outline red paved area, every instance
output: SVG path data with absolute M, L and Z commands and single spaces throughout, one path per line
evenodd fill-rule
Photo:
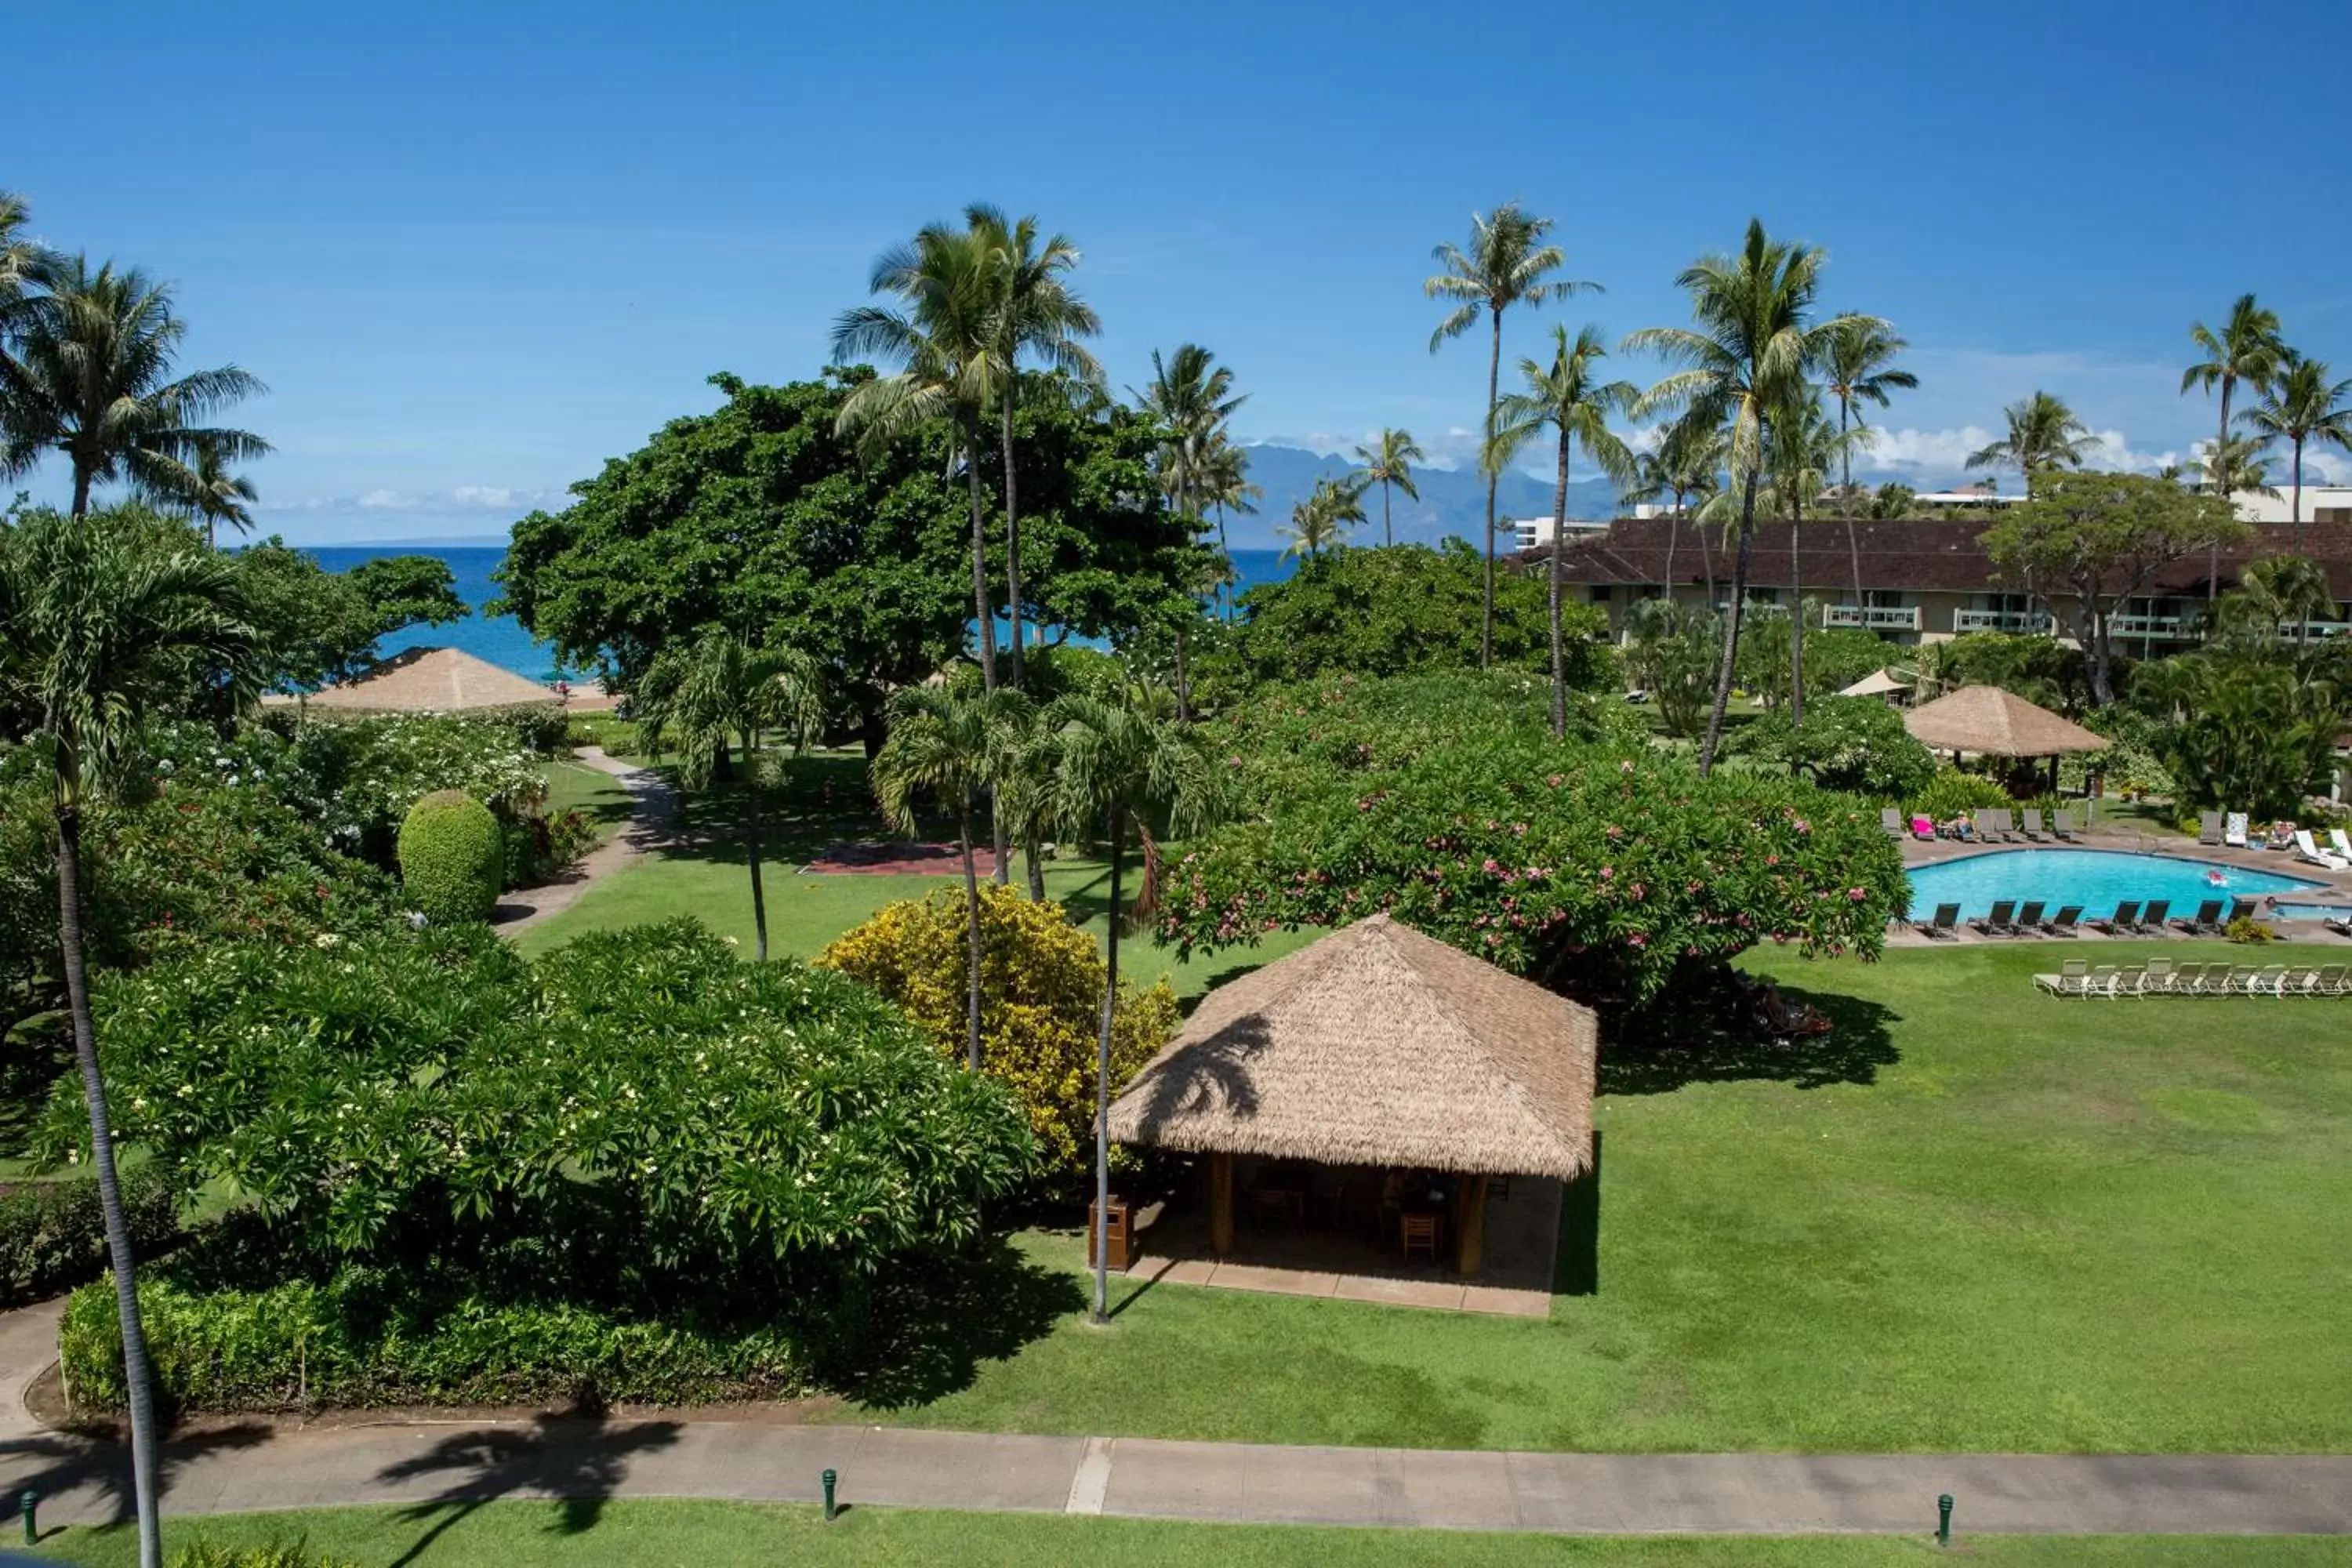
M 961 873 L 961 849 L 956 844 L 856 841 L 834 844 L 803 867 L 803 873 L 856 875 L 888 875 L 895 874 L 949 875 Z M 993 849 L 986 847 L 975 848 L 975 864 L 979 876 L 992 877 L 995 868 Z

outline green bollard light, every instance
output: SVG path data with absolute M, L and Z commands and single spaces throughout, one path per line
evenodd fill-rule
M 1939 1546 L 1948 1547 L 1950 1541 L 1950 1521 L 1954 1505 L 1954 1497 L 1948 1493 L 1939 1495 L 1937 1501 L 1939 1520 L 1936 1539 Z
M 20 1494 L 20 1506 L 25 1543 L 28 1546 L 36 1545 L 39 1537 L 36 1515 L 40 1494 L 35 1489 L 26 1489 Z
M 835 1493 L 837 1478 L 836 1471 L 832 1468 L 825 1468 L 822 1473 L 822 1482 L 824 1503 L 824 1518 L 826 1522 L 832 1522 L 836 1517 Z

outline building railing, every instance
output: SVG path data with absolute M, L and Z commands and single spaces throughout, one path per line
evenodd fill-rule
M 1824 624 L 1832 627 L 1859 627 L 1875 629 L 1918 631 L 1922 626 L 1920 606 L 1864 606 L 1841 605 L 1825 606 Z
M 2049 630 L 2049 617 L 2040 611 L 1960 609 L 1954 612 L 1954 628 L 1955 634 L 1979 632 L 2023 633 L 2041 633 Z
M 2109 616 L 2108 628 L 2110 637 L 2165 638 L 2186 638 L 2195 636 L 2193 617 L 2179 616 L 2119 615 Z

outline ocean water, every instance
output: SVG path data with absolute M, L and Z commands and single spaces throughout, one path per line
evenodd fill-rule
M 551 647 L 534 640 L 512 617 L 488 616 L 482 607 L 498 596 L 498 585 L 490 579 L 506 553 L 501 545 L 394 544 L 310 548 L 327 570 L 342 572 L 362 562 L 394 555 L 429 555 L 445 561 L 451 570 L 455 589 L 475 612 L 464 619 L 445 626 L 415 627 L 383 641 L 387 655 L 419 646 L 453 647 L 530 679 L 579 679 L 589 672 L 560 669 Z M 1275 550 L 1235 550 L 1234 557 L 1241 592 L 1263 583 L 1280 581 L 1289 577 L 1294 565 Z M 1000 621 L 1000 637 L 1007 629 Z

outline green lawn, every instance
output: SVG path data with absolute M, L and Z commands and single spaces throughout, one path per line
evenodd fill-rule
M 1414 1447 L 1630 1450 L 2342 1451 L 2352 1440 L 2352 1163 L 2343 1158 L 2352 1100 L 2352 1006 L 2282 1001 L 2057 1002 L 2032 993 L 2027 976 L 2062 944 L 1898 952 L 1878 964 L 1759 959 L 1841 1022 L 1822 1047 L 1706 1071 L 1606 1069 L 1600 1292 L 1556 1299 L 1549 1322 L 1453 1315 L 1163 1285 L 1133 1290 L 1108 1330 L 1090 1329 L 1075 1310 L 950 1387 L 850 1408 L 845 1418 L 984 1429 Z M 1024 1242 L 1040 1277 L 1077 1267 L 1072 1238 L 1034 1236 Z M 1076 1289 L 1027 1298 L 1075 1306 Z
M 1206 1564 L 1277 1568 L 1308 1558 L 1324 1567 L 1519 1568 L 1523 1565 L 1594 1564 L 1608 1568 L 1861 1568 L 1964 1560 L 2011 1568 L 2074 1564 L 2202 1568 L 2204 1564 L 2352 1564 L 2352 1541 L 2327 1538 L 1957 1537 L 1948 1552 L 1922 1538 L 1606 1538 L 1194 1524 L 1055 1515 L 959 1514 L 853 1508 L 828 1526 L 814 1508 L 722 1502 L 627 1500 L 602 1504 L 506 1502 L 404 1509 L 337 1509 L 167 1523 L 167 1550 L 202 1537 L 227 1545 L 305 1542 L 315 1552 L 375 1568 L 413 1563 L 418 1568 L 724 1568 L 785 1563 L 809 1568 L 956 1563 L 961 1568 L 1034 1568 L 1056 1562 L 1112 1561 L 1126 1568 Z M 127 1529 L 67 1531 L 42 1549 L 58 1559 L 107 1568 L 136 1562 L 135 1537 Z
M 620 781 L 608 773 L 566 757 L 554 757 L 541 765 L 548 784 L 547 810 L 551 814 L 569 809 L 580 809 L 597 823 L 601 837 L 608 837 L 628 820 L 633 796 Z

